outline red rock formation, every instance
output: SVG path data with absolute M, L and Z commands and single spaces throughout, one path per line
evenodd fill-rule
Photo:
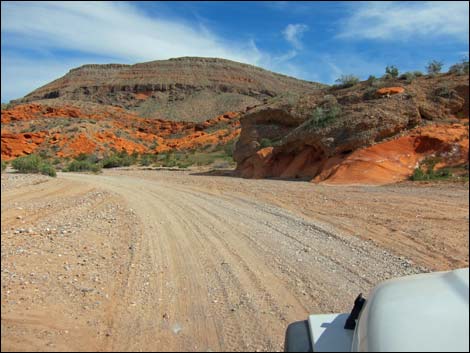
M 84 110 L 73 106 L 57 106 L 53 107 L 36 104 L 24 104 L 2 111 L 2 124 L 8 124 L 8 130 L 2 129 L 2 159 L 10 159 L 33 152 L 39 147 L 59 157 L 72 157 L 84 153 L 97 153 L 101 155 L 112 149 L 124 150 L 130 153 L 158 153 L 170 150 L 181 150 L 199 148 L 209 144 L 224 144 L 238 137 L 240 131 L 239 112 L 228 112 L 199 124 L 191 122 L 180 122 L 140 118 L 119 108 L 102 106 Z M 13 132 L 30 129 L 50 130 L 50 138 L 30 142 L 21 135 Z M 60 118 L 59 125 L 50 120 L 55 118 Z
M 404 88 L 393 86 L 378 90 L 376 95 L 370 95 L 370 84 L 366 82 L 344 89 L 330 89 L 320 93 L 275 100 L 251 110 L 241 118 L 242 131 L 234 153 L 239 175 L 249 178 L 273 177 L 313 179 L 317 182 L 346 183 L 365 183 L 378 184 L 395 182 L 408 178 L 422 159 L 434 155 L 442 157 L 443 162 L 436 168 L 468 163 L 468 120 L 453 125 L 449 120 L 457 121 L 468 112 L 468 76 L 443 75 L 435 77 L 423 77 Z M 261 148 L 271 143 L 272 149 Z
M 313 181 L 318 182 L 324 182 L 330 184 L 386 184 L 401 181 L 410 177 L 420 161 L 429 156 L 442 156 L 442 162 L 435 166 L 440 168 L 468 163 L 469 142 L 468 135 L 468 127 L 458 124 L 448 125 L 428 126 L 411 131 L 409 135 L 362 149 L 357 150 L 346 157 L 342 158 L 338 156 L 326 161 L 322 171 Z
M 47 133 L 45 132 L 12 134 L 13 133 L 4 133 L 2 130 L 1 139 L 1 156 L 2 160 L 9 160 L 29 154 L 35 151 L 45 140 Z
M 380 95 L 386 95 L 399 94 L 404 92 L 405 91 L 403 87 L 384 87 L 386 88 L 381 88 L 376 91 L 377 94 Z

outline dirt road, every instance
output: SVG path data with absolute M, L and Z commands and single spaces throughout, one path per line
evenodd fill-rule
M 306 318 L 309 313 L 348 311 L 358 292 L 366 293 L 377 283 L 387 278 L 423 271 L 406 258 L 394 255 L 368 241 L 345 235 L 333 228 L 269 203 L 227 192 L 173 181 L 169 178 L 153 179 L 131 174 L 109 174 L 101 175 L 62 174 L 56 179 L 9 189 L 2 194 L 2 350 L 24 349 L 41 350 L 154 350 L 159 351 L 282 350 L 284 332 L 288 323 Z M 68 221 L 70 233 L 52 235 L 49 226 L 58 219 Z M 24 280 L 33 267 L 35 282 Z M 49 254 L 57 246 L 60 257 Z M 24 223 L 34 231 L 17 228 Z M 18 252 L 19 238 L 24 251 Z M 52 263 L 45 261 L 49 256 L 54 258 Z

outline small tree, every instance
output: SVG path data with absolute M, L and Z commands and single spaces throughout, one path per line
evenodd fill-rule
M 397 67 L 393 65 L 389 66 L 387 66 L 385 71 L 386 73 L 394 78 L 398 77 L 399 73 L 399 71 Z
M 435 60 L 432 61 L 427 64 L 426 69 L 426 71 L 431 75 L 435 75 L 439 73 L 440 73 L 441 70 L 443 65 L 443 62 Z

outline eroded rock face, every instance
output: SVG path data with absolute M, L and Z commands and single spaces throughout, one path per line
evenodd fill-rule
M 374 97 L 366 93 L 371 90 L 366 81 L 348 89 L 331 89 L 306 95 L 287 98 L 258 107 L 246 113 L 241 120 L 242 131 L 234 155 L 240 175 L 249 178 L 278 177 L 311 179 L 318 182 L 353 183 L 382 183 L 395 182 L 409 177 L 419 161 L 431 154 L 442 154 L 448 165 L 459 163 L 468 163 L 468 114 L 467 125 L 448 123 L 450 118 L 456 123 L 468 113 L 468 76 L 443 75 L 435 78 L 423 77 L 403 87 L 392 85 L 376 92 Z M 440 124 L 439 128 L 424 127 L 426 124 Z
M 260 105 L 264 100 L 278 95 L 283 92 L 307 92 L 323 86 L 321 84 L 299 80 L 248 65 L 222 59 L 187 57 L 128 65 L 109 64 L 105 65 L 85 65 L 72 70 L 64 76 L 32 92 L 16 102 L 20 103 L 35 102 L 51 105 L 50 101 L 58 102 L 71 101 L 84 103 L 93 103 L 117 106 L 134 111 L 141 116 L 172 120 L 201 122 L 229 111 L 239 111 L 251 106 Z
M 152 154 L 169 151 L 186 150 L 212 145 L 226 144 L 237 138 L 240 132 L 239 112 L 227 112 L 221 115 L 198 124 L 191 122 L 179 122 L 156 119 L 147 119 L 139 117 L 120 108 L 105 106 L 83 109 L 73 106 L 63 106 L 53 107 L 34 103 L 15 106 L 11 109 L 3 110 L 1 115 L 2 129 L 1 135 L 2 141 L 2 160 L 9 160 L 36 152 L 44 152 L 49 155 L 59 157 L 73 157 L 82 153 L 102 156 L 112 150 Z M 21 131 L 32 131 L 26 133 Z

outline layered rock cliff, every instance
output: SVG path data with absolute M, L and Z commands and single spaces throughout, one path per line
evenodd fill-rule
M 300 80 L 268 71 L 254 66 L 223 59 L 190 57 L 184 57 L 175 59 L 155 61 L 130 65 L 117 64 L 95 65 L 85 65 L 72 70 L 64 76 L 37 89 L 14 103 L 38 102 L 44 104 L 51 105 L 65 101 L 84 104 L 86 102 L 111 105 L 131 110 L 142 116 L 181 121 L 203 121 L 228 111 L 239 111 L 261 103 L 284 92 L 308 92 L 325 85 Z
M 334 180 L 339 181 L 381 183 L 402 180 L 410 175 L 422 159 L 432 155 L 443 155 L 451 163 L 468 163 L 468 116 L 469 96 L 468 75 L 454 75 L 446 74 L 433 77 L 420 77 L 410 83 L 400 80 L 389 80 L 378 82 L 364 82 L 349 88 L 332 87 L 308 94 L 293 94 L 281 96 L 267 104 L 255 108 L 241 119 L 242 130 L 234 154 L 240 176 L 251 178 L 278 177 L 285 178 L 303 178 L 317 181 Z M 416 129 L 427 125 L 440 126 L 449 133 L 438 134 L 435 129 Z M 408 140 L 379 147 L 374 147 L 406 135 L 410 136 Z M 379 176 L 375 167 L 389 170 L 387 177 Z M 363 175 L 358 177 L 359 168 L 363 168 Z M 349 174 L 341 178 L 340 174 Z

